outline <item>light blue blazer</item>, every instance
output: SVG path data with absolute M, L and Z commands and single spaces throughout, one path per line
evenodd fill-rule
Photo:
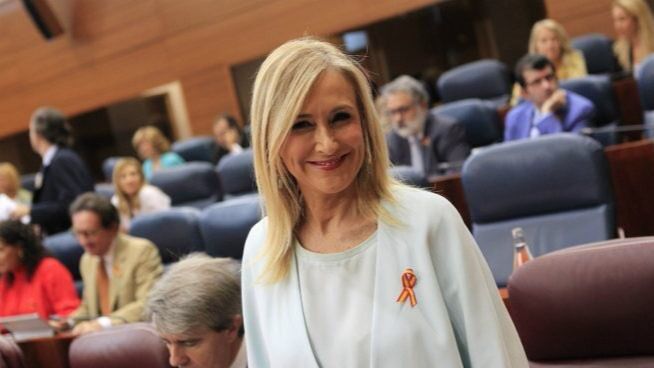
M 499 295 L 489 269 L 471 235 L 453 206 L 446 200 L 435 194 L 402 186 L 394 191 L 398 204 L 385 203 L 385 207 L 398 219 L 405 223 L 401 226 L 393 226 L 382 221 L 378 222 L 376 275 L 373 307 L 370 356 L 371 367 L 529 367 L 518 336 Z M 246 243 L 243 261 L 242 281 L 244 317 L 249 365 L 255 367 L 318 367 L 309 339 L 303 313 L 295 258 L 286 279 L 273 284 L 262 284 L 256 281 L 262 267 L 262 260 L 256 258 L 263 244 L 267 223 L 265 218 L 251 230 Z M 418 303 L 413 309 L 408 302 L 401 304 L 395 301 L 402 290 L 401 273 L 410 266 L 418 279 L 414 289 Z M 334 321 L 334 329 L 339 328 L 339 321 Z

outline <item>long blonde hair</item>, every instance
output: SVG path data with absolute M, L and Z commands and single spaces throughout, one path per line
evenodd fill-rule
M 644 0 L 614 0 L 612 6 L 621 8 L 630 16 L 635 19 L 637 24 L 640 43 L 645 47 L 646 54 L 654 52 L 654 18 L 648 5 Z M 631 70 L 633 67 L 631 63 L 631 57 L 630 53 L 632 48 L 629 40 L 623 37 L 619 37 L 615 42 L 613 48 L 620 64 L 626 70 Z
M 537 48 L 537 35 L 542 29 L 546 29 L 554 33 L 558 39 L 561 50 L 559 56 L 562 61 L 564 56 L 565 55 L 571 53 L 572 49 L 570 41 L 566 31 L 561 24 L 552 19 L 544 19 L 535 23 L 532 27 L 528 46 L 528 50 L 530 54 L 538 53 Z M 550 60 L 556 64 L 561 60 Z
M 130 157 L 124 157 L 116 161 L 112 175 L 112 180 L 116 195 L 118 199 L 118 210 L 120 214 L 127 216 L 132 219 L 134 212 L 141 208 L 138 193 L 145 184 L 145 179 L 140 162 L 134 158 Z M 141 179 L 141 185 L 140 185 L 136 195 L 130 196 L 122 190 L 119 182 L 122 171 L 129 166 L 135 167 Z
M 356 208 L 365 216 L 374 216 L 391 221 L 392 217 L 381 205 L 382 200 L 394 201 L 390 188 L 395 182 L 387 173 L 389 162 L 386 144 L 375 108 L 368 80 L 365 73 L 358 63 L 347 56 L 333 45 L 313 38 L 300 38 L 283 44 L 271 53 L 263 63 L 257 75 L 254 85 L 251 109 L 252 141 L 256 181 L 267 213 L 267 229 L 265 243 L 260 254 L 265 263 L 260 280 L 267 282 L 277 282 L 287 275 L 293 253 L 293 231 L 303 215 L 303 205 L 299 187 L 282 162 L 280 154 L 286 138 L 311 88 L 318 77 L 327 70 L 334 70 L 342 73 L 354 88 L 360 113 L 365 147 L 365 157 L 355 181 L 357 196 Z

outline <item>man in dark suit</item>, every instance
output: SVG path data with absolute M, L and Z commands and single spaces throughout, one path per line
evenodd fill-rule
M 18 205 L 12 214 L 13 218 L 20 218 L 26 215 L 30 215 L 30 222 L 39 225 L 45 234 L 52 234 L 67 230 L 71 224 L 68 214 L 68 207 L 79 194 L 94 190 L 93 180 L 88 170 L 80 157 L 73 151 L 67 148 L 71 142 L 71 133 L 63 115 L 54 108 L 39 108 L 33 115 L 30 124 L 29 136 L 31 145 L 34 151 L 42 157 L 43 165 L 35 180 L 35 190 L 31 207 L 22 205 Z
M 382 87 L 380 105 L 384 114 L 392 126 L 392 130 L 386 135 L 391 162 L 395 165 L 411 166 L 416 170 L 424 173 L 427 177 L 440 173 L 445 163 L 457 164 L 465 160 L 470 153 L 470 148 L 465 139 L 465 132 L 463 127 L 452 120 L 437 116 L 428 110 L 428 95 L 423 85 L 412 77 L 404 75 L 397 78 L 388 84 Z

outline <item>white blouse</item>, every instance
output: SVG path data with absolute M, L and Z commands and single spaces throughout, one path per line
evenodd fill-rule
M 312 349 L 320 367 L 370 367 L 370 345 L 376 262 L 376 231 L 370 238 L 357 246 L 343 252 L 325 254 L 308 251 L 296 242 L 295 247 L 297 258 L 300 291 L 305 321 Z
M 138 193 L 140 205 L 140 209 L 132 213 L 132 218 L 128 214 L 120 213 L 120 219 L 121 225 L 125 231 L 129 230 L 131 219 L 142 214 L 151 213 L 165 210 L 171 207 L 171 201 L 170 197 L 158 188 L 151 185 L 145 184 Z M 114 206 L 118 208 L 118 197 L 114 194 L 110 200 Z

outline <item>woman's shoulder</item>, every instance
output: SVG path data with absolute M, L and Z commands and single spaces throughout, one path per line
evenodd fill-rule
M 400 210 L 412 212 L 417 210 L 420 211 L 432 212 L 434 211 L 439 212 L 450 209 L 452 206 L 449 201 L 440 195 L 430 191 L 411 187 L 401 184 L 393 189 L 393 193 L 396 200 L 395 206 Z
M 40 260 L 38 265 L 35 271 L 35 275 L 37 274 L 50 275 L 65 273 L 69 273 L 68 269 L 57 259 L 51 256 L 46 256 Z
M 175 152 L 169 151 L 161 155 L 160 160 L 162 164 L 167 165 L 174 165 L 184 163 L 185 161 L 180 155 Z
M 259 251 L 263 244 L 266 235 L 267 227 L 267 217 L 264 217 L 255 224 L 250 230 L 246 240 L 243 256 L 243 260 L 252 259 Z

